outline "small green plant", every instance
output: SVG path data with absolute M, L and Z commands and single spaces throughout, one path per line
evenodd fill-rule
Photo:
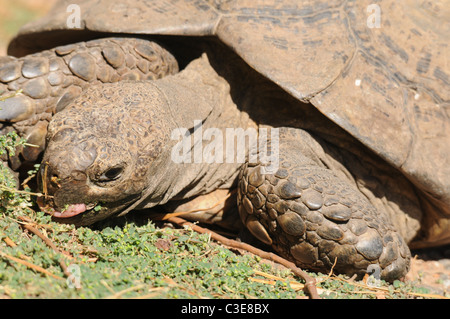
M 32 206 L 30 189 L 18 190 L 18 180 L 12 171 L 8 167 L 6 163 L 0 161 L 0 205 L 1 203 L 0 211 L 1 213 L 12 212 L 22 212 Z M 26 140 L 18 136 L 16 132 L 12 131 L 4 135 L 0 135 L 0 157 L 6 153 L 10 156 L 14 156 L 17 148 L 18 147 L 26 144 Z
M 4 135 L 0 135 L 0 156 L 1 156 L 7 153 L 11 156 L 15 156 L 16 148 L 27 143 L 25 139 L 20 137 L 15 131 L 11 131 Z
M 31 190 L 27 187 L 23 190 L 19 190 L 19 182 L 14 173 L 9 168 L 5 162 L 0 161 L 0 213 L 12 212 L 15 213 L 28 213 L 27 209 L 32 206 L 31 197 Z M 5 158 L 5 155 L 12 157 L 16 155 L 17 149 L 25 146 L 30 147 L 35 147 L 37 146 L 27 143 L 26 138 L 20 137 L 14 130 L 0 136 L 0 158 Z M 17 95 L 22 93 L 22 88 L 9 94 L 0 96 L 0 102 L 4 101 Z M 34 170 L 30 170 L 28 173 L 30 177 L 38 171 L 40 165 L 35 165 Z
M 135 213 L 115 220 L 105 220 L 92 228 L 61 224 L 51 221 L 50 215 L 32 209 L 34 193 L 27 187 L 20 191 L 18 181 L 5 163 L 0 163 L 0 298 L 184 298 L 304 298 L 301 278 L 296 278 L 286 269 L 278 269 L 271 264 L 262 261 L 260 257 L 247 254 L 240 255 L 213 242 L 207 234 L 199 234 L 190 229 L 159 228 L 153 223 Z M 427 298 L 427 292 L 411 283 L 396 281 L 391 285 L 383 282 L 376 289 L 361 282 L 354 282 L 343 276 L 309 274 L 315 277 L 319 294 L 324 298 Z M 17 147 L 26 143 L 14 132 L 0 136 L 0 154 L 13 155 Z M 69 277 L 62 267 L 62 261 L 70 269 L 78 269 L 80 288 L 75 290 L 68 282 Z M 27 224 L 39 229 L 57 249 L 50 248 L 47 243 L 26 228 Z M 98 202 L 93 211 L 100 211 L 103 204 Z M 29 175 L 35 174 L 40 166 L 36 165 Z

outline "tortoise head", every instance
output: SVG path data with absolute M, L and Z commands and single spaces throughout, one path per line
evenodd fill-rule
M 165 101 L 161 93 L 146 82 L 123 82 L 92 87 L 65 109 L 54 116 L 48 128 L 47 146 L 38 176 L 41 190 L 46 194 L 46 199 L 40 201 L 41 208 L 50 208 L 54 216 L 60 220 L 81 225 L 86 225 L 120 212 L 138 200 L 151 182 L 149 176 L 157 174 L 168 153 L 170 135 L 167 130 L 172 124 L 172 119 L 166 114 Z
M 187 191 L 189 196 L 214 189 L 214 182 L 220 183 L 231 178 L 241 164 L 201 163 L 179 162 L 173 158 L 173 152 L 177 150 L 176 145 L 180 145 L 173 133 L 182 132 L 183 141 L 191 141 L 190 131 L 194 130 L 195 123 L 205 123 L 205 127 L 220 125 L 224 128 L 227 124 L 240 123 L 241 114 L 231 100 L 228 83 L 218 75 L 210 65 L 208 58 L 204 55 L 189 64 L 182 72 L 153 81 L 126 81 L 92 86 L 63 110 L 54 116 L 48 128 L 46 149 L 38 178 L 41 189 L 46 196 L 41 202 L 41 208 L 49 205 L 53 210 L 53 216 L 63 221 L 80 225 L 87 225 L 112 215 L 123 214 L 135 207 L 147 208 L 164 203 Z

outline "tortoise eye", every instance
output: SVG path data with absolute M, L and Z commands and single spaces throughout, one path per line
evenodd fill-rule
M 123 171 L 123 167 L 119 166 L 111 168 L 110 168 L 103 173 L 98 179 L 98 181 L 102 182 L 106 182 L 113 181 L 119 178 L 121 175 Z

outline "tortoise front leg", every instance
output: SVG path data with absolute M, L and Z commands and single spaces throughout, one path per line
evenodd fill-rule
M 263 242 L 270 245 L 282 256 L 294 262 L 300 267 L 323 272 L 329 272 L 335 262 L 334 270 L 339 273 L 363 275 L 370 270 L 379 267 L 382 279 L 390 281 L 403 277 L 409 269 L 410 253 L 405 242 L 394 228 L 387 214 L 382 211 L 377 211 L 367 198 L 347 181 L 330 170 L 313 155 L 313 147 L 305 146 L 305 140 L 306 132 L 289 128 L 279 128 L 279 169 L 273 174 L 264 174 L 263 163 L 246 164 L 240 173 L 238 202 L 241 219 L 253 235 Z
M 156 79 L 178 72 L 178 66 L 174 57 L 168 52 L 155 43 L 143 39 L 131 38 L 106 38 L 67 45 L 19 58 L 9 56 L 0 58 L 0 96 L 13 96 L 20 89 L 22 93 L 6 99 L 0 103 L 0 121 L 4 123 L 0 134 L 5 134 L 9 131 L 14 130 L 27 139 L 28 143 L 38 145 L 39 148 L 27 147 L 22 150 L 13 158 L 9 159 L 11 168 L 16 169 L 25 161 L 35 161 L 44 148 L 47 126 L 53 114 L 62 110 L 87 87 L 125 80 L 139 80 Z

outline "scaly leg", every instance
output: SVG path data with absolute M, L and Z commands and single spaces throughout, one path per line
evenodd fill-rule
M 378 268 L 381 279 L 392 281 L 405 276 L 409 268 L 410 252 L 405 242 L 395 229 L 387 214 L 377 210 L 357 188 L 328 168 L 312 155 L 313 148 L 304 144 L 313 141 L 305 139 L 307 133 L 297 129 L 279 128 L 279 152 L 280 156 L 279 169 L 273 174 L 265 174 L 262 162 L 245 165 L 240 174 L 238 202 L 241 219 L 253 235 L 265 243 L 271 245 L 282 256 L 294 262 L 300 267 L 328 273 L 336 260 L 335 271 L 339 273 L 362 275 Z
M 167 51 L 151 41 L 135 38 L 106 38 L 62 46 L 19 58 L 9 56 L 0 58 L 0 95 L 6 97 L 21 89 L 23 93 L 6 99 L 0 103 L 0 121 L 4 123 L 0 128 L 1 135 L 14 130 L 27 139 L 28 143 L 38 145 L 39 147 L 27 147 L 17 152 L 16 156 L 8 158 L 10 167 L 15 170 L 25 161 L 35 162 L 44 148 L 47 126 L 53 114 L 63 109 L 88 86 L 104 83 L 109 83 L 125 80 L 136 80 L 157 79 L 178 72 L 178 66 L 174 57 Z

